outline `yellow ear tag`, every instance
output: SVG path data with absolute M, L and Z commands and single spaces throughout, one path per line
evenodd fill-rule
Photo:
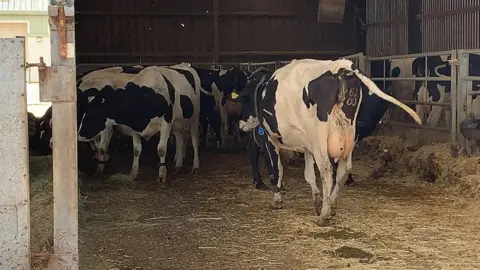
M 234 92 L 233 91 L 231 95 L 232 99 L 235 99 L 239 97 L 239 95 Z

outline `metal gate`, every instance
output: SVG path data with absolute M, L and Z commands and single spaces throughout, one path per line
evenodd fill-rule
M 0 176 L 0 227 L 0 269 L 30 269 L 30 235 L 29 190 L 28 143 L 28 123 L 26 93 L 25 52 L 25 38 L 9 38 L 0 40 L 0 91 L 1 95 L 0 104 L 0 119 L 2 119 L 2 128 L 0 128 Z

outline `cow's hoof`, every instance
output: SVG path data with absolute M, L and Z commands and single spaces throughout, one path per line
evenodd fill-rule
M 191 170 L 191 174 L 193 175 L 197 174 L 199 169 L 198 168 L 194 168 Z
M 267 191 L 270 190 L 265 184 L 261 182 L 262 183 L 255 184 L 255 188 L 259 190 Z
M 356 184 L 355 183 L 355 182 L 353 178 L 349 175 L 346 182 L 345 181 L 345 185 L 346 187 L 350 187 Z
M 177 174 L 179 174 L 181 172 L 182 168 L 183 167 L 175 167 L 175 171 L 173 171 Z
M 329 227 L 330 225 L 330 220 L 328 219 L 321 218 L 317 218 L 312 222 L 314 223 L 318 226 L 323 227 Z
M 334 216 L 336 216 L 336 210 L 333 206 L 331 209 L 331 214 L 332 218 Z
M 281 201 L 273 201 L 272 203 L 271 201 L 270 208 L 272 210 L 278 210 L 283 209 L 283 202 Z

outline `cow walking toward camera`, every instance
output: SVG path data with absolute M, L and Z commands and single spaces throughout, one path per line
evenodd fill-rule
M 195 70 L 191 68 L 189 64 L 180 64 L 175 66 L 163 67 L 151 66 L 142 70 L 123 88 L 117 90 L 109 87 L 99 92 L 89 104 L 81 120 L 78 137 L 80 141 L 90 141 L 106 129 L 115 126 L 125 134 L 132 134 L 134 141 L 133 146 L 134 160 L 138 160 L 142 150 L 140 136 L 148 140 L 160 131 L 160 139 L 157 149 L 160 160 L 160 166 L 157 181 L 166 182 L 166 169 L 165 158 L 167 146 L 167 141 L 172 131 L 175 135 L 177 142 L 177 155 L 175 167 L 177 171 L 182 167 L 183 163 L 185 150 L 184 135 L 190 133 L 194 150 L 194 159 L 192 173 L 196 172 L 199 168 L 198 148 L 199 144 L 199 130 L 198 132 L 201 87 L 200 80 Z M 138 176 L 138 162 L 134 163 L 129 178 L 133 180 Z
M 258 88 L 253 91 L 245 89 L 248 93 L 236 93 L 230 97 L 250 95 L 254 97 L 249 100 L 254 100 L 253 109 L 257 113 L 248 117 L 247 121 L 240 121 L 240 128 L 245 131 L 249 131 L 260 125 L 264 128 L 268 139 L 273 145 L 275 153 L 279 156 L 280 149 L 301 152 L 305 154 L 305 168 L 304 175 L 311 188 L 319 225 L 327 224 L 330 218 L 341 188 L 345 182 L 347 174 L 352 168 L 352 152 L 355 142 L 355 122 L 362 99 L 361 82 L 365 85 L 370 91 L 382 98 L 402 108 L 414 118 L 416 122 L 421 123 L 418 115 L 409 107 L 383 92 L 349 60 L 326 61 L 307 59 L 293 61 L 287 65 L 276 70 L 263 90 L 257 94 Z M 277 157 L 278 179 L 272 206 L 281 209 L 283 202 L 281 191 L 282 187 L 283 168 L 279 158 Z M 322 180 L 323 197 L 317 187 L 314 166 L 315 162 L 319 170 Z M 338 164 L 335 188 L 333 185 L 331 159 Z

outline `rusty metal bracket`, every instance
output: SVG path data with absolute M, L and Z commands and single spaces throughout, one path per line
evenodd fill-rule
M 68 54 L 67 51 L 67 24 L 72 26 L 72 19 L 74 15 L 73 8 L 66 7 L 62 6 L 48 6 L 48 13 L 49 17 L 55 28 L 51 29 L 53 31 L 58 31 L 59 35 L 60 56 L 62 59 L 66 59 Z
M 42 67 L 42 70 L 39 70 L 40 80 L 39 79 L 40 95 L 40 100 L 43 102 L 53 102 L 72 101 L 76 101 L 76 79 L 74 71 L 71 67 L 59 66 L 54 66 L 50 67 Z
M 26 62 L 25 67 L 26 69 L 32 67 L 38 67 L 39 75 L 39 80 L 45 80 L 45 74 L 44 72 L 46 68 L 46 63 L 45 65 L 44 58 L 42 57 L 40 57 L 40 59 L 39 63 L 30 63 Z

